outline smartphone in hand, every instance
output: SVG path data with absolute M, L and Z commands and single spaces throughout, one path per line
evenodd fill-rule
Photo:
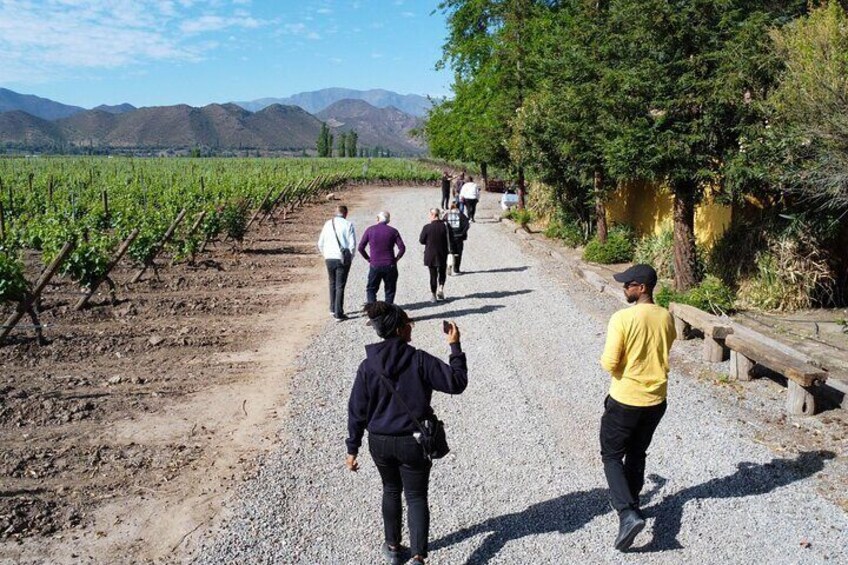
M 443 322 L 443 331 L 445 334 L 449 334 L 451 329 L 451 324 L 449 321 L 445 320 Z

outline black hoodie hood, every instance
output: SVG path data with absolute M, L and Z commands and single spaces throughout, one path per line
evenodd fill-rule
M 391 380 L 396 381 L 400 373 L 405 372 L 411 363 L 416 350 L 399 337 L 392 337 L 381 342 L 365 346 L 368 367 L 375 373 L 383 374 Z

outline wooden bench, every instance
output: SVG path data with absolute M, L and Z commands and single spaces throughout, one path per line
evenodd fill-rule
M 794 415 L 814 415 L 816 408 L 815 397 L 813 393 L 814 387 L 827 381 L 827 371 L 809 364 L 803 356 L 785 345 L 759 333 L 736 324 L 732 334 L 728 335 L 725 341 L 731 351 L 730 364 L 730 377 L 745 381 L 751 380 L 751 372 L 755 365 L 759 364 L 786 377 L 788 391 L 786 407 L 788 413 Z
M 674 319 L 676 332 L 679 339 L 688 339 L 692 327 L 702 331 L 704 336 L 703 355 L 705 360 L 712 363 L 723 362 L 727 357 L 727 348 L 725 343 L 728 336 L 732 335 L 734 330 L 731 322 L 688 305 L 677 303 L 671 303 L 668 308 Z

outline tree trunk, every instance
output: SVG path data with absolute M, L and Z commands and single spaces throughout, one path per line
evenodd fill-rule
M 526 202 L 525 199 L 526 191 L 524 170 L 523 167 L 518 167 L 518 208 L 522 210 L 525 209 Z
M 606 216 L 606 210 L 603 198 L 604 194 L 604 184 L 605 180 L 603 171 L 597 169 L 594 173 L 595 212 L 597 237 L 600 243 L 606 243 L 608 234 L 608 228 Z
M 673 184 L 674 197 L 673 230 L 675 285 L 677 291 L 683 292 L 692 288 L 697 284 L 697 266 L 696 245 L 694 229 L 695 201 L 696 190 L 694 181 L 684 181 Z
M 483 181 L 483 190 L 487 190 L 488 175 L 487 168 L 487 163 L 483 161 L 480 165 L 481 173 Z

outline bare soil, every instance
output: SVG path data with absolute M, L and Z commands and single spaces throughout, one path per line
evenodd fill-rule
M 297 354 L 327 320 L 326 275 L 314 241 L 336 203 L 324 200 L 290 214 L 287 219 L 252 228 L 240 254 L 224 243 L 212 244 L 193 264 L 168 265 L 170 257 L 161 256 L 159 280 L 151 270 L 138 284 L 127 283 L 136 270 L 126 262 L 114 273 L 120 303 L 114 306 L 101 294 L 81 313 L 72 308 L 80 292 L 71 281 L 58 279 L 45 291 L 40 318 L 50 345 L 38 346 L 28 320 L 13 332 L 13 342 L 0 350 L 0 558 L 15 562 L 169 562 L 189 555 L 194 536 L 215 521 L 233 484 L 252 474 L 256 455 L 277 441 L 278 420 L 283 416 L 288 381 Z M 369 191 L 359 188 L 343 195 L 347 203 Z M 39 275 L 34 264 L 29 275 L 33 279 Z M 11 310 L 7 306 L 0 313 L 4 319 Z

